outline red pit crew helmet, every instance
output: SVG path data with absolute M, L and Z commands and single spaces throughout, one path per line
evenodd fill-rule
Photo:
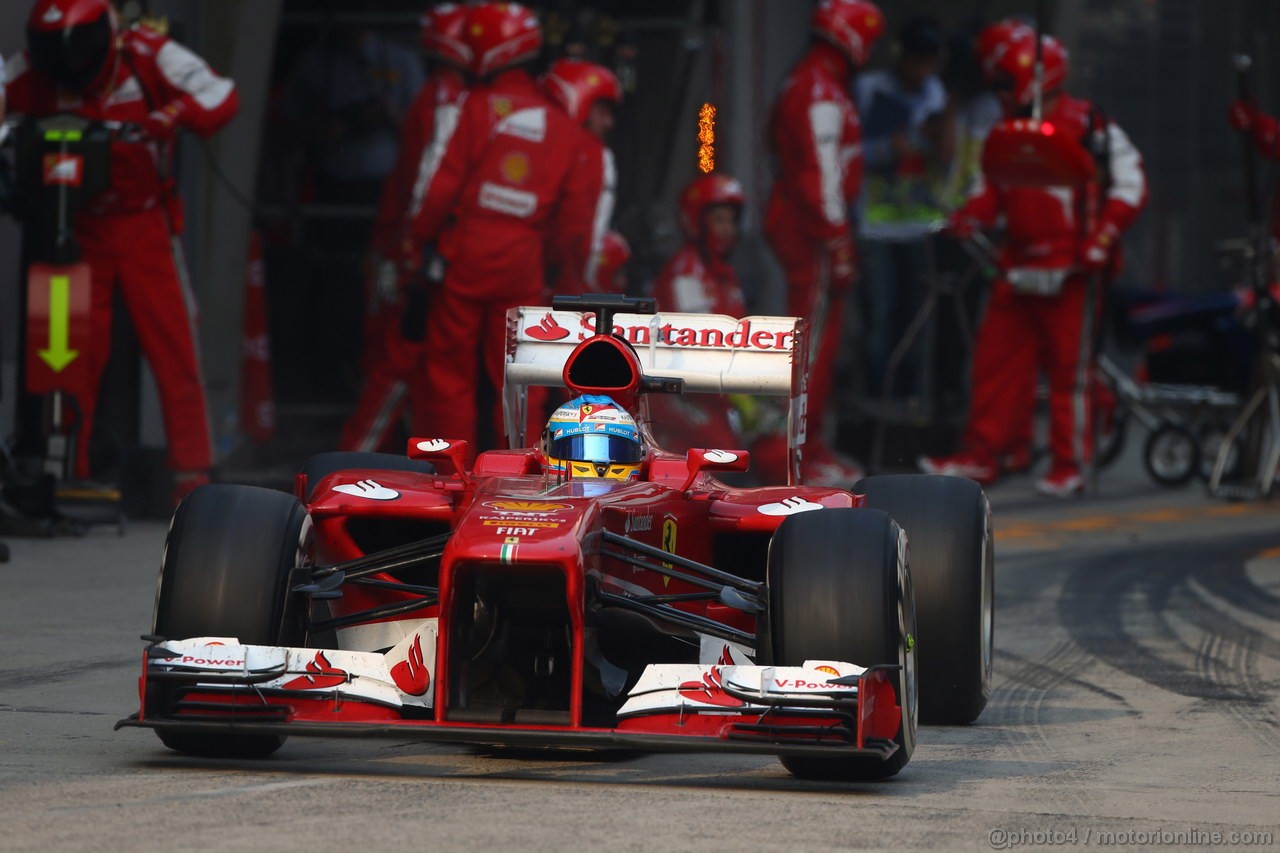
M 703 215 L 709 207 L 724 204 L 736 205 L 740 210 L 745 204 L 745 197 L 740 182 L 734 178 L 721 174 L 712 174 L 696 178 L 687 185 L 680 198 L 680 223 L 686 235 L 692 239 L 701 239 L 704 228 Z
M 468 16 L 466 30 L 467 40 L 474 57 L 473 70 L 476 76 L 483 79 L 512 66 L 535 58 L 542 48 L 543 38 L 540 25 L 535 14 L 519 3 L 498 3 L 490 2 L 473 8 Z
M 1036 33 L 1029 30 L 1012 39 L 994 64 L 993 69 L 997 82 L 1003 77 L 1006 85 L 1010 85 L 1018 105 L 1025 106 L 1032 102 L 1035 81 Z M 1046 98 L 1056 93 L 1064 86 L 1069 70 L 1068 52 L 1056 38 L 1045 35 L 1043 39 L 1042 51 L 1043 71 L 1042 93 Z
M 977 37 L 976 48 L 977 55 L 985 76 L 989 82 L 994 74 L 996 64 L 1006 51 L 1011 43 L 1025 37 L 1029 34 L 1034 35 L 1034 30 L 1026 24 L 1018 20 L 1010 18 L 989 25 L 983 29 Z
M 458 3 L 446 3 L 434 7 L 423 14 L 420 19 L 422 48 L 427 56 L 469 72 L 474 64 L 474 54 L 466 38 L 466 27 L 468 20 L 468 8 Z
M 563 109 L 574 123 L 584 125 L 592 106 L 597 100 L 604 100 L 617 104 L 622 101 L 622 88 L 616 76 L 606 67 L 583 60 L 563 58 L 553 63 L 543 80 L 548 97 Z
M 48 78 L 61 89 L 71 92 L 82 93 L 101 88 L 112 75 L 118 58 L 118 27 L 115 13 L 108 0 L 37 0 L 31 10 L 27 23 L 27 47 L 32 67 Z
M 822 0 L 811 18 L 811 30 L 814 35 L 834 45 L 857 67 L 864 65 L 868 60 L 872 46 L 883 34 L 885 27 L 884 17 L 878 6 L 866 0 Z

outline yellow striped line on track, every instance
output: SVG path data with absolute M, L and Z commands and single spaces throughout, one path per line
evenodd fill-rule
M 1202 507 L 1172 508 L 1148 510 L 1116 515 L 1094 515 L 1069 518 L 1048 522 L 1013 522 L 1006 526 L 1002 525 L 997 512 L 995 537 L 997 541 L 1016 542 L 1020 544 L 1052 544 L 1054 535 L 1086 532 L 1130 530 L 1153 525 L 1186 523 L 1209 517 L 1235 517 L 1276 513 L 1277 507 L 1264 503 L 1237 503 Z M 1280 556 L 1279 547 L 1258 556 Z

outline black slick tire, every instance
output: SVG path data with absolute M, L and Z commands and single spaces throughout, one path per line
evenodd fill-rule
M 951 725 L 973 722 L 985 708 L 991 692 L 994 631 L 994 550 L 990 507 L 982 488 L 974 481 L 962 478 L 930 475 L 894 475 L 865 478 L 854 489 L 866 497 L 866 506 L 889 513 L 907 533 L 917 616 L 921 723 Z
M 862 666 L 897 663 L 901 668 L 893 678 L 902 721 L 895 739 L 899 748 L 888 760 L 842 757 L 785 756 L 780 759 L 788 771 L 801 778 L 833 780 L 876 780 L 896 775 L 909 760 L 915 747 L 917 678 L 912 646 L 915 620 L 910 573 L 900 529 L 885 513 L 861 509 L 834 509 L 802 513 L 785 519 L 771 539 L 768 563 L 769 610 L 767 654 L 775 665 L 802 665 L 806 659 L 842 660 Z
M 306 644 L 307 600 L 290 592 L 291 570 L 309 559 L 311 524 L 306 510 L 291 494 L 248 486 L 218 484 L 199 487 L 176 510 L 166 540 L 151 632 L 171 640 L 207 636 L 234 637 L 246 644 L 301 646 Z M 157 731 L 164 745 L 181 752 L 218 757 L 266 757 L 284 744 L 283 736 L 203 734 Z

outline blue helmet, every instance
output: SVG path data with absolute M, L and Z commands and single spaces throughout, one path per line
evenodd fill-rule
M 638 478 L 645 450 L 639 429 L 633 417 L 610 397 L 602 395 L 582 395 L 560 406 L 551 417 L 543 434 L 542 447 L 544 470 L 574 477 L 593 477 L 626 480 Z

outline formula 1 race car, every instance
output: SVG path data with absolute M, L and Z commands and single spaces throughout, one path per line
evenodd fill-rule
M 793 774 L 810 778 L 873 779 L 895 775 L 908 761 L 916 744 L 917 722 L 964 723 L 976 719 L 988 700 L 992 663 L 993 544 L 989 502 L 972 480 L 926 476 L 872 476 L 851 492 L 796 483 L 802 441 L 807 346 L 803 321 L 792 318 L 653 313 L 653 300 L 557 298 L 554 308 L 512 309 L 504 397 L 512 445 L 520 445 L 529 385 L 564 385 L 573 394 L 606 395 L 636 417 L 645 450 L 629 480 L 584 475 L 575 464 L 552 471 L 543 446 L 479 453 L 448 437 L 411 439 L 408 455 L 338 453 L 315 456 L 297 478 L 296 495 L 221 483 L 197 489 L 176 511 L 167 540 L 140 687 L 141 710 L 117 725 L 151 727 L 170 749 L 201 755 L 266 756 L 291 735 L 380 736 L 485 746 L 775 753 Z M 748 470 L 746 450 L 696 447 L 679 456 L 654 447 L 645 430 L 647 394 L 697 391 L 790 395 L 791 484 L 732 489 L 714 475 Z

